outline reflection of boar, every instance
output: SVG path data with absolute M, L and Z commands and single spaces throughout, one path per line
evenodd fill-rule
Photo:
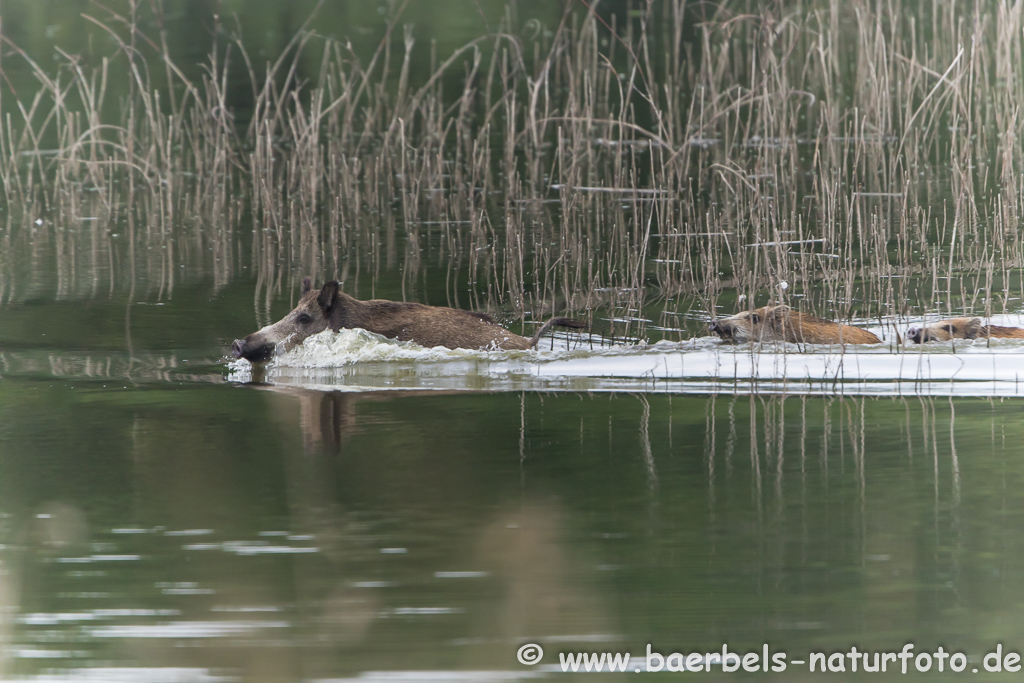
M 917 328 L 911 328 L 906 335 L 917 344 L 932 341 L 947 341 L 953 339 L 1016 338 L 1024 338 L 1024 329 L 1019 328 L 995 326 L 982 326 L 980 318 L 961 317 L 939 321 Z
M 788 306 L 779 304 L 712 320 L 710 324 L 710 330 L 726 340 L 738 343 L 753 341 L 777 341 L 818 344 L 872 344 L 881 343 L 880 339 L 872 333 L 859 328 L 840 324 L 795 311 Z
M 514 334 L 500 325 L 489 315 L 448 308 L 383 300 L 360 301 L 340 291 L 338 282 L 328 282 L 319 291 L 313 290 L 311 278 L 303 279 L 301 298 L 296 308 L 275 324 L 270 325 L 232 344 L 232 356 L 256 362 L 269 360 L 276 350 L 286 351 L 299 344 L 308 337 L 329 328 L 335 331 L 345 328 L 361 328 L 373 333 L 402 341 L 411 341 L 426 347 L 442 346 L 447 348 L 524 350 L 534 348 L 541 336 L 553 326 L 581 329 L 585 324 L 566 318 L 554 318 L 546 322 L 531 339 Z

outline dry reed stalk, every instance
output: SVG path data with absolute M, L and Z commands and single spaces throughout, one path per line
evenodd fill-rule
M 487 310 L 525 323 L 560 311 L 585 317 L 611 337 L 647 337 L 651 321 L 683 320 L 670 336 L 698 335 L 705 316 L 780 301 L 828 318 L 897 321 L 925 313 L 1004 312 L 1020 305 L 1024 243 L 1017 225 L 1024 208 L 1024 182 L 1020 173 L 1022 2 L 999 0 L 987 13 L 978 6 L 924 5 L 916 17 L 898 0 L 819 0 L 786 8 L 734 2 L 696 8 L 679 0 L 636 4 L 632 14 L 607 17 L 570 8 L 550 32 L 519 25 L 510 9 L 502 25 L 449 55 L 432 54 L 430 75 L 416 83 L 411 65 L 420 48 L 412 27 L 397 35 L 400 6 L 372 55 L 355 55 L 348 44 L 313 35 L 308 22 L 272 62 L 256 65 L 240 39 L 217 42 L 201 77 L 192 82 L 173 61 L 164 29 L 152 40 L 140 30 L 141 2 L 132 1 L 129 14 L 91 19 L 117 42 L 117 53 L 90 60 L 65 54 L 59 72 L 51 75 L 9 42 L 39 81 L 38 92 L 7 107 L 0 128 L 0 184 L 10 213 L 0 232 L 4 244 L 31 243 L 55 260 L 67 296 L 83 295 L 83 282 L 152 282 L 162 298 L 171 296 L 176 278 L 209 274 L 220 288 L 249 266 L 256 272 L 261 317 L 306 274 L 342 278 L 354 293 L 375 294 L 385 273 L 396 273 L 399 297 L 425 301 L 434 272 L 443 274 L 443 303 Z M 253 96 L 252 117 L 237 122 L 230 111 L 229 78 L 243 68 Z M 130 76 L 123 106 L 114 106 L 108 85 L 115 71 Z M 0 297 L 12 298 L 12 264 L 0 260 Z M 308 83 L 299 77 L 301 58 L 315 54 L 318 66 Z M 128 225 L 128 253 L 118 251 L 114 225 Z

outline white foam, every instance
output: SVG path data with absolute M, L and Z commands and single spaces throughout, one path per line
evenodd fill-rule
M 388 339 L 361 329 L 344 329 L 337 332 L 328 330 L 309 337 L 301 344 L 275 359 L 275 364 L 280 367 L 307 368 L 340 367 L 357 363 L 402 361 L 403 360 L 435 362 L 505 353 L 467 350 L 454 350 L 443 347 L 427 348 L 412 342 L 403 342 Z

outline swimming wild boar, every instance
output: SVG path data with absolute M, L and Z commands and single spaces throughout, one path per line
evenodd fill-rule
M 1005 327 L 981 324 L 981 319 L 977 317 L 961 317 L 939 321 L 908 330 L 907 337 L 917 343 L 922 343 L 932 341 L 947 341 L 953 339 L 1019 338 L 1024 338 L 1024 329 L 1012 327 Z
M 360 301 L 342 292 L 338 282 L 328 282 L 319 290 L 313 289 L 311 277 L 303 280 L 300 300 L 296 308 L 277 322 L 232 343 L 231 353 L 235 357 L 257 362 L 267 361 L 278 351 L 286 351 L 301 343 L 308 337 L 329 328 L 334 331 L 346 328 L 360 328 L 392 339 L 414 342 L 425 347 L 443 346 L 452 349 L 486 349 L 525 350 L 535 348 L 538 341 L 552 326 L 582 329 L 585 324 L 568 318 L 557 317 L 545 322 L 531 339 L 512 333 L 486 314 L 421 304 L 376 300 Z
M 762 308 L 712 320 L 709 329 L 725 340 L 737 343 L 756 341 L 766 342 L 771 341 L 816 344 L 876 344 L 882 341 L 871 332 L 856 327 L 840 324 L 795 311 L 785 305 L 761 307 Z

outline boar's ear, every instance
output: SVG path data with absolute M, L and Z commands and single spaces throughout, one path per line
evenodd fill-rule
M 964 331 L 964 337 L 967 339 L 976 339 L 979 335 L 981 331 L 981 319 L 976 317 L 968 320 L 966 323 Z
M 317 302 L 325 316 L 330 314 L 337 302 L 339 291 L 339 282 L 333 281 L 325 284 L 320 291 L 317 298 Z
M 301 296 L 307 294 L 312 288 L 312 278 L 308 276 L 302 279 Z
M 779 305 L 768 309 L 765 323 L 772 329 L 783 329 L 788 324 L 791 308 L 787 305 Z

